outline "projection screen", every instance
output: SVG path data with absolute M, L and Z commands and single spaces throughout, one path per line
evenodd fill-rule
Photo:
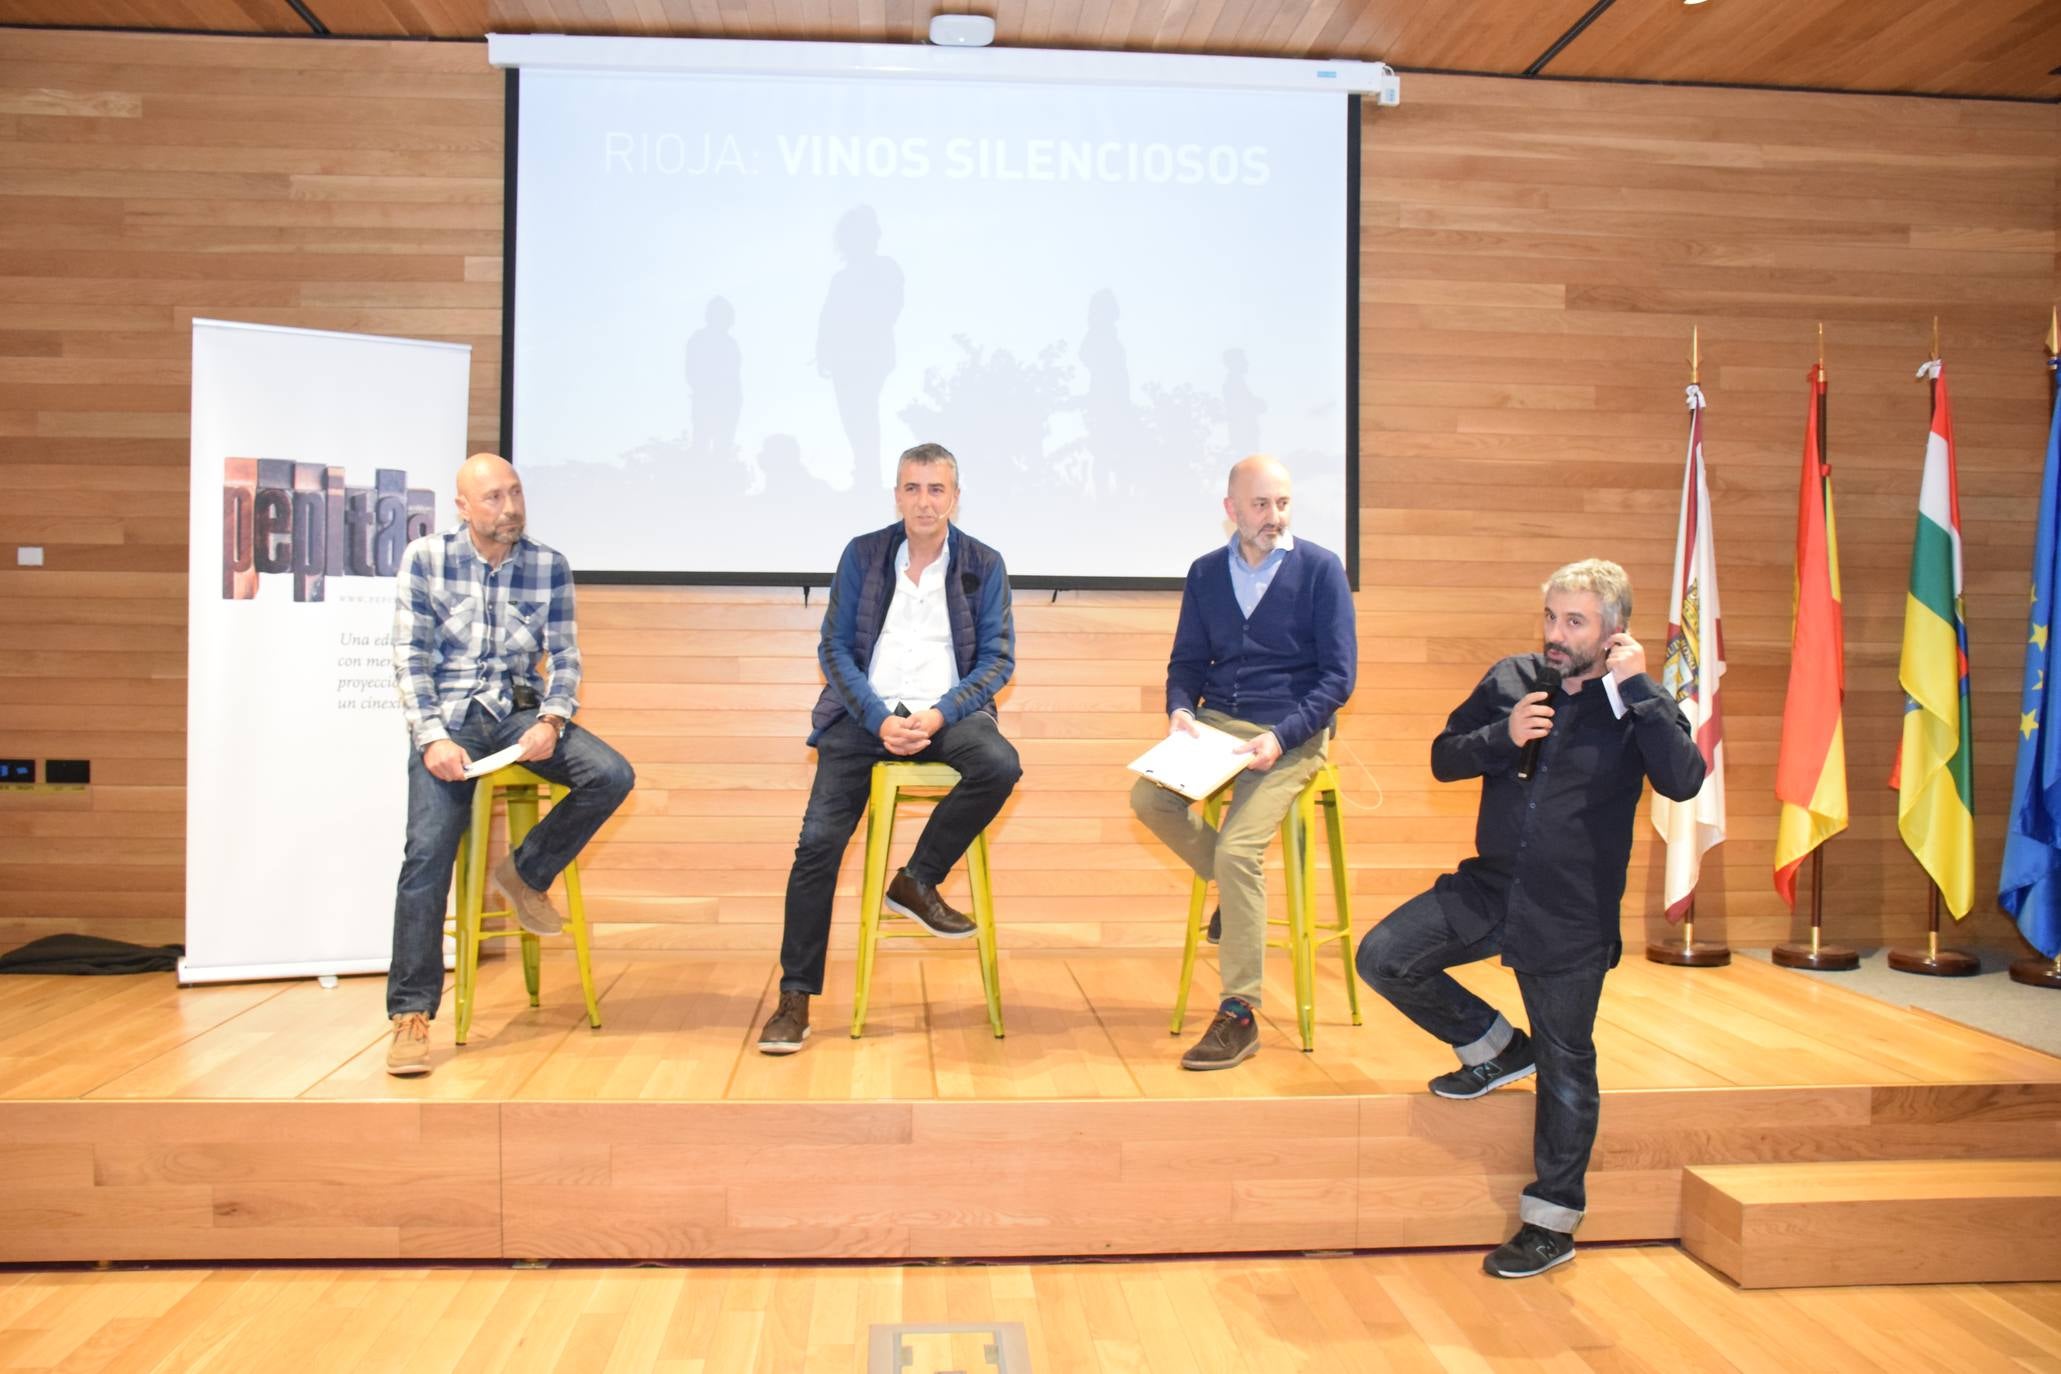
M 1289 69 L 1285 89 L 1160 83 L 1136 55 L 1015 52 L 1001 75 L 983 76 L 982 53 L 856 45 L 549 39 L 580 58 L 565 66 L 522 58 L 511 82 L 513 236 L 506 443 L 524 478 L 537 536 L 567 552 L 586 580 L 824 581 L 846 539 L 892 520 L 896 455 L 922 440 L 945 444 L 961 462 L 961 526 L 1002 550 L 1016 579 L 1031 585 L 1165 585 L 1213 540 L 1228 465 L 1251 451 L 1276 454 L 1297 478 L 1297 533 L 1337 551 L 1353 568 L 1355 98 L 1317 64 L 1169 58 L 1214 70 Z M 922 53 L 938 70 L 662 70 L 617 56 L 690 49 Z

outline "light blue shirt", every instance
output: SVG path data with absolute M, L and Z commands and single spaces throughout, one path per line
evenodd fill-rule
M 1256 569 L 1247 563 L 1240 550 L 1238 537 L 1234 532 L 1229 541 L 1228 554 L 1233 590 L 1242 615 L 1248 619 L 1266 592 L 1293 545 L 1293 535 L 1282 533 L 1275 548 L 1264 557 Z

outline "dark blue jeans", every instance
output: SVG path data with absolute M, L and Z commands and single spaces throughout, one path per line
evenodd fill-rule
M 821 995 L 837 875 L 847 845 L 869 801 L 871 769 L 876 761 L 897 760 L 865 725 L 846 714 L 829 726 L 818 740 L 818 765 L 799 836 L 785 897 L 781 990 Z M 1000 733 L 993 718 L 978 711 L 938 732 L 928 747 L 905 761 L 946 763 L 958 771 L 962 780 L 936 804 L 905 866 L 913 879 L 932 886 L 940 884 L 973 841 L 995 818 L 1022 774 L 1017 751 Z
M 457 848 L 469 824 L 476 781 L 443 782 L 429 773 L 419 752 L 411 749 L 407 766 L 409 797 L 405 848 L 397 886 L 387 998 L 389 1016 L 418 1011 L 435 1017 L 443 984 L 442 938 Z M 532 888 L 544 891 L 624 801 L 634 785 L 634 770 L 613 748 L 578 724 L 569 724 L 550 759 L 530 760 L 523 767 L 570 790 L 563 800 L 550 807 L 513 855 L 517 871 Z M 518 710 L 498 722 L 475 704 L 450 736 L 475 760 L 513 744 L 536 721 L 536 710 Z
M 1604 977 L 1614 960 L 1614 949 L 1604 947 L 1566 969 L 1548 973 L 1516 972 L 1538 1065 L 1534 1134 L 1535 1181 L 1520 1196 L 1520 1220 L 1571 1233 L 1586 1210 L 1585 1174 L 1598 1127 L 1600 1108 L 1593 1029 Z M 1446 970 L 1500 953 L 1503 929 L 1500 923 L 1479 939 L 1462 938 L 1447 915 L 1447 904 L 1465 901 L 1466 895 L 1444 880 L 1432 890 L 1411 899 L 1368 932 L 1359 945 L 1356 963 L 1362 979 L 1425 1031 L 1454 1047 L 1464 1065 L 1485 1062 L 1509 1044 L 1513 1027 L 1496 1009 L 1454 980 Z

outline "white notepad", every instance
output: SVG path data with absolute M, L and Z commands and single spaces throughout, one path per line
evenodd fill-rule
M 1205 799 L 1247 766 L 1252 754 L 1232 752 L 1244 741 L 1229 733 L 1197 721 L 1195 736 L 1177 728 L 1127 767 L 1155 783 L 1196 801 Z
M 470 763 L 464 771 L 463 777 L 468 780 L 476 779 L 517 761 L 522 752 L 522 746 L 519 742 L 504 749 Z

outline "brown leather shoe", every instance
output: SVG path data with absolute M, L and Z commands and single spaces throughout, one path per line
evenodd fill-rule
M 1259 1047 L 1256 1015 L 1249 1013 L 1243 1017 L 1221 1009 L 1201 1038 L 1182 1058 L 1181 1065 L 1186 1070 L 1203 1071 L 1227 1069 L 1235 1066 L 1253 1055 Z
M 949 939 L 968 938 L 976 933 L 976 924 L 943 901 L 936 888 L 915 880 L 904 870 L 899 870 L 886 890 L 884 904 L 888 909 L 915 920 L 936 936 Z
M 809 1019 L 809 994 L 798 991 L 783 991 L 779 995 L 775 1010 L 763 1027 L 758 1043 L 759 1052 L 770 1055 L 788 1055 L 799 1051 L 810 1034 Z
M 424 1013 L 414 1012 L 392 1016 L 393 1037 L 386 1059 L 386 1071 L 392 1076 L 417 1076 L 430 1072 L 428 1019 Z
M 563 921 L 546 894 L 528 886 L 516 868 L 511 854 L 503 856 L 491 872 L 492 879 L 510 900 L 518 924 L 526 931 L 535 935 L 555 935 L 563 930 Z

